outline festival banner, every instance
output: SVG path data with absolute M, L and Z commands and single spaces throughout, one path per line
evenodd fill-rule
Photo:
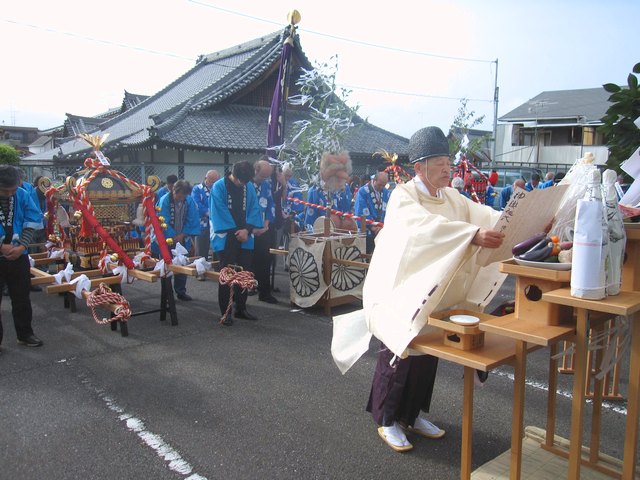
M 323 262 L 323 254 L 325 246 L 325 242 L 315 242 L 308 244 L 298 237 L 293 236 L 290 241 L 289 246 L 288 264 L 290 281 L 290 297 L 291 301 L 302 308 L 306 308 L 314 306 L 326 291 L 328 287 L 324 280 L 322 268 Z
M 336 263 L 332 263 L 331 270 L 331 279 L 330 292 L 331 298 L 335 298 L 350 295 L 354 296 L 361 299 L 364 280 L 366 276 L 366 268 L 359 268 L 355 266 Z M 366 252 L 366 238 L 363 236 L 336 240 L 335 238 L 331 240 L 332 255 L 334 260 L 344 260 L 356 262 L 364 262 L 360 255 Z

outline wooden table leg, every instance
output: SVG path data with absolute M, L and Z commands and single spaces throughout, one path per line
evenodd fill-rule
M 472 457 L 473 425 L 473 406 L 475 369 L 464 366 L 464 383 L 463 406 L 462 431 L 461 462 L 461 480 L 467 480 L 471 479 Z
M 570 443 L 568 479 L 573 480 L 578 480 L 580 477 L 580 471 L 582 444 L 583 416 L 585 397 L 585 391 L 587 368 L 587 343 L 589 327 L 588 316 L 588 311 L 583 308 L 576 308 L 577 318 L 575 343 L 573 388 Z
M 640 316 L 636 314 L 629 320 L 632 322 L 631 329 L 632 333 L 631 344 L 631 354 L 629 378 L 626 430 L 625 437 L 622 479 L 633 479 L 635 474 L 636 458 L 636 449 L 638 438 L 638 416 L 640 412 L 640 397 L 639 393 L 640 383 Z
M 603 394 L 603 388 L 604 378 L 598 379 L 594 376 L 598 374 L 604 355 L 604 348 L 596 350 L 595 357 L 595 363 L 593 369 L 590 361 L 587 365 L 587 385 L 589 384 L 592 371 L 594 372 L 592 418 L 589 461 L 594 464 L 598 462 L 599 458 L 599 450 L 601 427 L 601 417 Z M 604 331 L 605 324 L 599 324 L 591 329 L 592 338 L 597 337 L 601 338 Z M 603 348 L 606 344 L 606 340 L 603 338 Z M 608 321 L 605 325 L 609 325 Z
M 550 346 L 549 359 L 548 389 L 547 410 L 547 419 L 545 439 L 545 446 L 549 447 L 553 447 L 554 443 L 555 431 L 556 409 L 556 393 L 557 389 L 558 361 L 554 357 L 558 352 L 558 344 L 556 343 Z
M 526 361 L 527 355 L 526 342 L 517 339 L 516 344 L 515 368 L 514 377 L 514 394 L 512 418 L 511 447 L 510 470 L 510 480 L 519 480 L 521 475 L 522 440 L 524 435 L 523 418 L 524 414 L 525 394 Z

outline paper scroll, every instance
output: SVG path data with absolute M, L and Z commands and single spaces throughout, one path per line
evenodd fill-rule
M 486 266 L 494 262 L 505 260 L 512 257 L 511 249 L 515 245 L 543 231 L 552 221 L 568 185 L 559 185 L 543 189 L 535 189 L 530 192 L 517 188 L 512 195 L 508 203 L 493 229 L 504 233 L 505 237 L 502 246 L 496 249 L 483 248 L 478 252 L 477 263 L 482 266 Z

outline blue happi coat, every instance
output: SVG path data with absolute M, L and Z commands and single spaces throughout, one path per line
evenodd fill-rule
M 302 200 L 303 198 L 299 183 L 294 178 L 290 178 L 287 183 L 287 197 L 290 197 Z M 283 211 L 287 214 L 298 214 L 304 212 L 304 205 L 287 199 L 283 200 Z
M 203 182 L 194 186 L 191 193 L 191 196 L 194 200 L 198 208 L 198 212 L 200 216 L 200 224 L 203 232 L 209 230 L 209 213 L 210 193 L 210 189 Z
M 275 206 L 271 190 L 271 180 L 264 180 L 261 184 L 256 187 L 254 183 L 254 187 L 256 190 L 256 194 L 261 213 L 261 217 L 264 225 L 265 220 L 268 220 L 271 224 L 275 219 Z
M 25 181 L 21 184 L 20 188 L 21 188 L 28 192 L 36 207 L 42 212 L 42 209 L 40 205 L 40 199 L 37 192 L 36 188 L 30 183 Z
M 18 188 L 14 196 L 13 230 L 12 243 L 17 244 L 24 228 L 31 228 L 37 230 L 44 228 L 42 220 L 43 216 L 39 208 L 34 202 L 29 193 L 24 188 Z M 3 243 L 6 235 L 4 227 L 0 221 L 0 243 Z M 23 255 L 28 254 L 27 250 L 24 250 Z
M 371 183 L 368 183 L 360 188 L 356 194 L 355 207 L 355 215 L 359 217 L 364 216 L 368 219 L 378 222 L 384 222 L 388 200 L 390 195 L 390 191 L 384 187 L 380 193 L 381 202 L 380 207 L 377 206 L 374 195 Z M 373 234 L 370 228 L 367 228 L 367 236 L 372 236 Z M 360 228 L 362 222 L 358 221 Z
M 168 193 L 159 199 L 157 206 L 161 207 L 158 216 L 164 217 L 167 228 L 163 231 L 165 239 L 169 238 L 173 238 L 176 234 L 181 233 L 187 235 L 181 243 L 187 250 L 191 250 L 192 242 L 191 236 L 196 236 L 201 233 L 200 220 L 197 206 L 194 201 L 190 196 L 186 196 L 185 201 L 186 207 L 186 213 L 183 225 L 182 231 L 178 232 L 171 223 L 171 208 L 170 203 L 172 195 Z M 154 253 L 159 253 L 156 237 L 154 232 L 152 239 L 152 243 L 151 248 Z
M 214 183 L 210 193 L 210 215 L 212 227 L 211 234 L 211 247 L 214 252 L 218 252 L 224 250 L 226 242 L 226 236 L 239 227 L 235 222 L 232 216 L 228 203 L 229 197 L 225 182 L 225 176 Z M 255 228 L 262 228 L 263 226 L 260 209 L 257 198 L 256 192 L 252 182 L 249 182 L 246 186 L 246 225 L 251 225 Z M 244 249 L 252 250 L 254 247 L 254 237 L 251 233 L 247 240 L 240 246 Z
M 351 210 L 352 194 L 349 186 L 345 184 L 345 190 L 332 193 L 332 200 L 330 205 L 327 198 L 327 193 L 319 187 L 315 186 L 310 188 L 308 194 L 308 203 L 322 206 L 326 206 L 344 213 L 349 213 Z M 306 230 L 312 230 L 315 221 L 320 217 L 325 215 L 325 210 L 311 207 L 307 207 L 304 219 L 304 225 Z

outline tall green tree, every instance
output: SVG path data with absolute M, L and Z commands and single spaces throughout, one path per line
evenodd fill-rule
M 0 144 L 0 164 L 4 164 L 17 165 L 19 164 L 20 156 L 19 152 L 12 146 L 7 144 Z
M 640 91 L 637 73 L 640 74 L 640 63 L 636 63 L 627 79 L 627 86 L 622 87 L 613 83 L 604 84 L 603 88 L 611 94 L 608 100 L 612 103 L 602 120 L 605 124 L 599 128 L 605 136 L 610 153 L 607 165 L 619 171 L 620 164 L 629 158 L 640 145 L 640 130 L 633 122 L 640 117 Z

